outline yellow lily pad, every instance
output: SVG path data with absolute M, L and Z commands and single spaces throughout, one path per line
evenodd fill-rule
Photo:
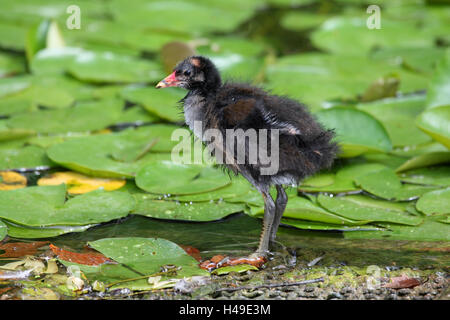
M 107 191 L 112 191 L 120 188 L 124 186 L 127 180 L 123 179 L 115 179 L 99 178 L 91 177 L 81 174 L 73 172 L 67 171 L 69 172 L 56 172 L 52 174 L 42 178 L 38 180 L 38 185 L 40 186 L 66 184 L 68 192 L 72 194 L 81 194 L 96 190 L 101 188 Z
M 18 189 L 26 187 L 27 181 L 26 177 L 16 172 L 12 171 L 0 171 L 0 190 L 11 190 Z

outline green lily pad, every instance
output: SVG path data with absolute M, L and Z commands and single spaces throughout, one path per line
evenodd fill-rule
M 416 204 L 416 208 L 421 212 L 427 215 L 433 215 L 450 214 L 450 188 L 445 189 L 437 190 L 426 193 L 420 197 Z
M 425 95 L 411 95 L 398 98 L 388 98 L 369 103 L 359 104 L 357 108 L 370 114 L 382 123 L 386 130 L 392 142 L 392 145 L 396 147 L 413 145 L 425 143 L 431 140 L 429 136 L 425 134 L 415 126 L 411 125 L 415 119 L 425 108 Z
M 357 225 L 353 225 L 331 224 L 318 222 L 283 218 L 280 223 L 288 225 L 301 229 L 312 230 L 319 230 L 342 231 L 352 231 L 369 230 L 373 231 L 374 230 L 380 230 L 380 228 L 375 226 L 367 225 L 361 226 Z
M 104 53 L 88 51 L 76 57 L 68 67 L 67 72 L 76 78 L 83 81 L 98 83 L 123 83 L 146 82 L 156 82 L 163 78 L 163 74 L 158 64 L 154 62 L 111 53 L 112 52 L 104 52 Z
M 337 137 L 336 138 L 342 149 L 341 157 L 352 157 L 357 156 L 365 152 L 371 151 L 388 152 L 393 148 L 389 137 L 386 131 L 379 121 L 368 114 L 364 112 L 349 108 L 338 107 L 317 112 L 316 114 L 320 122 L 326 127 L 331 129 L 335 129 Z
M 6 191 L 0 191 L 0 217 L 18 224 L 34 227 L 51 226 L 55 226 L 59 225 L 64 226 L 72 225 L 79 226 L 104 222 L 124 217 L 134 208 L 135 204 L 133 197 L 125 192 L 96 190 L 73 198 L 65 202 L 66 194 L 66 185 L 60 185 L 56 186 L 38 186 Z
M 417 226 L 408 226 L 384 223 L 380 225 L 386 228 L 386 230 L 374 231 L 367 231 L 344 233 L 344 237 L 348 239 L 378 239 L 424 241 L 450 241 L 450 225 L 435 221 L 427 217 L 421 225 Z
M 8 229 L 6 225 L 3 221 L 0 220 L 0 241 L 4 239 L 6 236 L 8 232 Z
M 44 110 L 21 114 L 16 115 L 7 120 L 6 125 L 16 129 L 24 128 L 33 130 L 39 133 L 55 133 L 78 132 L 83 132 L 103 129 L 119 121 L 124 102 L 117 99 L 110 99 L 96 102 L 88 102 L 80 103 L 73 107 L 53 110 Z
M 170 153 L 162 153 L 165 152 L 170 152 L 174 144 L 170 139 L 172 131 L 178 127 L 167 125 L 153 125 L 133 129 L 129 129 L 116 133 L 96 135 L 71 139 L 60 144 L 54 145 L 48 149 L 47 153 L 50 159 L 59 164 L 70 169 L 89 175 L 109 178 L 125 177 L 132 178 L 136 173 L 143 163 L 160 159 L 170 159 Z M 148 148 L 153 145 L 150 152 L 146 152 Z
M 168 198 L 168 200 L 174 200 L 184 202 L 199 202 L 215 200 L 223 200 L 230 201 L 243 195 L 249 195 L 253 190 L 251 185 L 248 181 L 243 178 L 239 177 L 233 177 L 230 184 L 215 190 L 201 193 L 185 195 L 176 195 Z
M 285 15 L 281 21 L 281 24 L 284 28 L 297 31 L 302 31 L 306 29 L 309 29 L 317 27 L 327 20 L 331 18 L 331 15 L 322 14 L 314 12 L 315 13 L 305 12 L 301 12 L 293 11 L 295 12 L 290 12 Z
M 436 67 L 435 72 L 432 79 L 428 89 L 427 96 L 427 107 L 432 108 L 450 104 L 450 95 L 449 91 L 450 83 L 450 52 L 448 49 L 446 55 L 439 62 Z
M 201 193 L 215 190 L 230 184 L 230 179 L 223 171 L 209 167 L 198 165 L 188 165 L 180 164 L 168 161 L 162 161 L 148 164 L 142 167 L 136 175 L 136 183 L 138 187 L 148 192 L 160 194 L 183 195 Z M 164 184 L 160 183 L 164 180 Z
M 0 78 L 0 98 L 20 92 L 28 88 L 31 84 L 31 78 L 27 76 L 19 76 L 21 77 L 4 78 Z
M 404 204 L 374 199 L 373 198 L 361 195 L 351 195 L 339 197 L 332 197 L 324 195 L 319 195 L 317 199 L 321 206 L 334 213 L 349 219 L 355 220 L 391 222 L 394 223 L 410 225 L 419 225 L 423 220 L 421 217 L 413 215 L 407 212 Z
M 123 89 L 121 95 L 124 99 L 142 106 L 151 113 L 161 118 L 172 122 L 183 121 L 184 119 L 181 108 L 176 104 L 186 95 L 186 91 L 176 88 L 169 88 L 161 91 L 151 87 L 143 87 L 131 86 Z
M 432 138 L 446 146 L 448 148 L 450 148 L 450 105 L 445 106 L 435 107 L 424 112 L 417 118 L 416 123 L 419 128 L 432 137 Z
M 26 35 L 26 29 L 22 26 L 15 25 L 11 24 L 0 23 L 0 47 L 7 49 L 15 50 L 20 51 L 24 50 L 24 47 Z
M 434 165 L 446 163 L 450 162 L 450 152 L 431 152 L 429 153 L 422 154 L 409 159 L 396 168 L 396 172 L 401 172 L 413 169 L 418 168 L 426 167 Z
M 400 201 L 408 201 L 419 197 L 423 194 L 436 188 L 431 187 L 412 185 L 403 185 L 393 170 L 387 168 L 355 178 L 355 183 L 360 186 L 366 191 L 381 198 L 389 200 Z
M 364 175 L 371 172 L 378 171 L 385 168 L 385 166 L 381 164 L 375 163 L 363 163 L 361 164 L 352 164 L 345 166 L 337 171 L 335 174 L 331 173 L 321 173 L 310 178 L 306 179 L 300 184 L 298 188 L 300 191 L 313 192 L 331 192 L 335 193 L 357 191 L 362 189 L 354 184 L 354 179 L 359 176 Z M 309 185 L 310 179 L 320 179 L 324 177 L 326 179 L 330 179 L 330 175 L 333 175 L 333 183 L 328 185 L 320 186 L 313 186 Z
M 27 147 L 14 148 L 10 148 L 0 149 L 0 170 L 25 169 L 47 169 L 55 166 L 55 163 L 53 162 L 47 157 L 45 149 L 37 146 L 25 146 Z
M 288 203 L 284 212 L 283 217 L 286 218 L 303 220 L 312 221 L 331 224 L 336 225 L 344 225 L 363 224 L 368 222 L 359 221 L 357 222 L 353 220 L 345 218 L 330 212 L 309 200 L 305 198 L 301 197 L 289 197 Z M 261 207 L 256 210 L 253 213 L 254 216 L 262 216 L 264 213 L 264 209 L 265 208 Z
M 136 271 L 144 275 L 151 275 L 161 271 L 161 267 L 168 265 L 174 265 L 181 268 L 173 278 L 179 278 L 197 275 L 207 275 L 208 272 L 199 268 L 197 261 L 186 253 L 183 249 L 174 243 L 164 239 L 158 238 L 146 238 L 130 237 L 128 238 L 108 238 L 95 241 L 89 242 L 89 246 L 115 261 L 127 266 Z
M 381 29 L 369 29 L 366 24 L 368 16 L 364 17 L 353 16 L 355 17 L 338 17 L 330 19 L 323 23 L 319 29 L 312 34 L 311 38 L 314 45 L 323 50 L 334 53 L 345 54 L 360 54 L 364 52 L 368 52 L 375 48 L 382 48 L 386 47 L 390 48 L 401 47 L 431 47 L 433 44 L 433 39 L 425 37 L 421 29 L 411 22 L 393 21 L 385 17 L 381 18 Z
M 400 81 L 399 90 L 408 92 L 426 88 L 428 84 L 428 80 L 425 76 L 406 71 L 397 66 L 389 64 L 383 61 L 376 61 L 362 55 L 332 55 L 312 53 L 285 56 L 279 59 L 274 64 L 268 65 L 267 70 L 268 87 L 276 94 L 288 95 L 305 103 L 314 110 L 327 105 L 327 101 L 334 99 L 350 99 L 355 100 L 358 94 L 362 94 L 375 81 L 386 76 L 395 75 Z
M 244 211 L 245 206 L 242 204 L 227 203 L 223 201 L 215 202 L 197 202 L 193 203 L 162 200 L 156 200 L 150 195 L 139 193 L 134 195 L 136 202 L 136 206 L 132 213 L 154 218 L 174 220 L 199 221 L 212 221 L 221 219 L 231 214 Z
M 429 185 L 441 186 L 443 187 L 450 186 L 450 166 L 435 166 L 433 167 L 429 167 L 410 170 L 400 174 L 401 181 L 414 184 Z
M 37 227 L 31 227 L 10 222 L 11 221 L 4 221 L 8 228 L 8 235 L 11 237 L 25 239 L 34 239 L 45 238 L 56 237 L 60 235 L 75 232 L 82 232 L 96 225 L 94 224 L 79 226 L 59 226 Z
M 18 57 L 12 55 L 6 54 L 0 54 L 0 78 L 1 78 L 15 74 L 22 73 L 26 72 L 25 71 L 25 61 L 23 57 L 22 56 L 18 56 Z

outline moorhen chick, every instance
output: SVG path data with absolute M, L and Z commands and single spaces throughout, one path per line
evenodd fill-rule
M 216 141 L 215 155 L 217 159 L 226 159 L 224 166 L 236 174 L 241 174 L 261 193 L 264 200 L 264 211 L 263 226 L 257 251 L 248 258 L 228 259 L 224 261 L 208 261 L 202 266 L 209 269 L 219 266 L 247 263 L 260 266 L 266 261 L 270 241 L 274 241 L 288 199 L 283 186 L 295 184 L 307 176 L 311 175 L 324 168 L 330 167 L 337 153 L 337 145 L 331 141 L 334 135 L 332 130 L 326 130 L 316 121 L 303 104 L 286 97 L 271 95 L 259 88 L 244 83 L 222 83 L 219 72 L 211 60 L 202 56 L 191 56 L 178 64 L 170 75 L 157 84 L 156 88 L 161 88 L 177 86 L 188 90 L 188 94 L 181 100 L 186 123 L 194 133 L 194 135 L 205 143 L 209 142 L 202 133 L 209 129 L 215 129 L 221 132 L 223 138 Z M 245 131 L 251 129 L 268 136 L 264 139 L 258 134 L 256 142 L 258 149 L 266 141 L 268 151 L 274 143 L 278 143 L 276 164 L 278 170 L 269 174 L 262 172 L 268 165 L 260 159 L 249 161 L 254 154 L 249 143 L 244 143 L 245 156 L 239 159 L 235 153 L 237 144 L 232 148 L 226 148 L 229 139 L 226 132 L 231 129 Z M 277 194 L 275 201 L 269 193 L 271 186 L 275 186 Z

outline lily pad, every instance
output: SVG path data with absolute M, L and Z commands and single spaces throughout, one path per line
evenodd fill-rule
M 0 220 L 0 241 L 4 239 L 6 236 L 8 232 L 8 230 L 6 224 L 4 223 Z
M 434 166 L 430 167 L 409 170 L 401 174 L 400 175 L 400 181 L 415 184 L 428 185 L 441 186 L 443 187 L 450 186 L 450 166 Z
M 435 221 L 427 217 L 421 225 L 417 226 L 408 226 L 384 223 L 380 225 L 386 228 L 386 230 L 378 231 L 367 231 L 344 233 L 344 237 L 348 239 L 368 239 L 401 240 L 424 241 L 450 241 L 450 225 Z
M 413 169 L 418 168 L 426 167 L 450 162 L 450 152 L 431 152 L 429 153 L 422 154 L 409 159 L 396 168 L 396 172 L 401 172 Z
M 416 123 L 419 128 L 432 137 L 432 138 L 446 146 L 448 148 L 450 148 L 450 105 L 445 106 L 435 107 L 424 112 L 417 118 Z
M 14 170 L 27 169 L 47 169 L 56 165 L 47 157 L 45 149 L 37 146 L 25 146 L 27 147 L 15 148 L 0 149 L 0 170 L 9 170 L 16 169 Z
M 359 54 L 363 52 L 368 52 L 375 48 L 382 48 L 387 47 L 391 48 L 398 47 L 431 47 L 433 44 L 433 40 L 425 36 L 421 29 L 411 22 L 393 21 L 385 17 L 381 19 L 381 29 L 369 29 L 366 24 L 367 22 L 367 17 L 353 16 L 355 17 L 338 17 L 330 19 L 323 23 L 319 29 L 312 34 L 311 38 L 314 44 L 319 48 L 330 52 L 344 54 Z M 357 43 L 354 39 L 358 39 Z
M 79 103 L 75 107 L 53 110 L 44 110 L 20 114 L 13 116 L 7 120 L 6 125 L 11 128 L 18 129 L 30 129 L 40 133 L 55 133 L 78 132 L 84 132 L 103 129 L 119 121 L 121 114 L 123 105 L 123 101 L 116 99 L 107 99 L 96 102 L 89 102 Z
M 66 188 L 64 184 L 57 186 L 39 186 L 7 191 L 0 191 L 0 217 L 18 224 L 35 227 L 63 225 L 62 226 L 72 225 L 79 226 L 104 222 L 124 217 L 134 208 L 135 203 L 133 197 L 125 192 L 113 191 L 109 192 L 100 190 L 93 191 L 73 198 L 65 202 L 66 194 Z
M 372 151 L 386 152 L 392 150 L 392 145 L 389 137 L 386 131 L 379 121 L 368 114 L 364 112 L 349 108 L 338 107 L 317 112 L 316 114 L 320 122 L 326 127 L 331 129 L 334 128 L 337 136 L 336 138 L 342 149 L 341 157 L 352 157 L 357 156 L 365 152 Z
M 56 237 L 60 235 L 75 232 L 82 232 L 96 225 L 94 224 L 78 226 L 59 226 L 37 227 L 31 227 L 10 222 L 5 220 L 4 222 L 8 228 L 8 235 L 12 237 L 26 239 L 34 239 L 45 238 Z
M 49 175 L 39 179 L 37 183 L 39 186 L 52 185 L 58 185 L 63 183 L 67 185 L 67 191 L 71 194 L 81 194 L 93 191 L 94 190 L 100 189 L 108 191 L 112 191 L 120 188 L 124 186 L 127 180 L 121 179 L 113 179 L 97 178 L 89 177 L 78 173 L 67 171 L 69 172 L 55 172 Z
M 357 108 L 368 113 L 381 122 L 386 129 L 394 147 L 420 144 L 428 142 L 431 140 L 429 136 L 425 134 L 415 126 L 411 125 L 415 119 L 425 108 L 425 95 L 410 95 L 405 97 L 395 98 L 388 98 L 369 103 L 359 104 Z
M 161 267 L 168 265 L 174 265 L 181 268 L 173 278 L 187 277 L 197 275 L 207 275 L 208 273 L 198 267 L 198 262 L 190 256 L 180 247 L 174 243 L 164 239 L 158 238 L 146 238 L 131 237 L 127 238 L 108 238 L 95 241 L 89 242 L 89 246 L 115 261 L 127 266 L 136 271 L 144 275 L 151 275 L 161 271 Z
M 427 107 L 432 108 L 450 104 L 450 65 L 450 52 L 448 49 L 446 55 L 442 58 L 437 65 L 427 92 Z
M 426 193 L 418 200 L 416 204 L 416 208 L 421 212 L 427 215 L 435 215 L 450 214 L 450 188 L 445 189 L 437 190 Z
M 254 266 L 246 264 L 240 264 L 242 265 L 228 266 L 215 269 L 210 273 L 218 275 L 220 275 L 218 276 L 231 273 L 229 272 L 243 273 L 249 271 L 258 271 L 258 268 Z
M 366 191 L 381 198 L 389 200 L 400 201 L 408 201 L 419 197 L 426 192 L 434 190 L 436 188 L 431 187 L 412 185 L 403 185 L 393 170 L 387 168 L 355 178 L 355 183 L 360 186 Z
M 170 153 L 157 153 L 160 152 L 170 152 L 174 144 L 170 141 L 171 133 L 178 127 L 166 125 L 153 125 L 132 129 L 128 129 L 121 132 L 83 137 L 68 140 L 62 143 L 54 145 L 48 149 L 48 155 L 52 160 L 61 165 L 68 168 L 88 175 L 106 178 L 119 178 L 123 177 L 132 178 L 143 163 L 150 161 L 161 159 L 170 159 Z M 151 152 L 146 152 L 149 147 L 151 147 Z
M 419 216 L 413 215 L 407 212 L 404 204 L 374 199 L 373 198 L 361 195 L 351 195 L 339 197 L 332 197 L 324 195 L 318 195 L 318 201 L 323 207 L 332 212 L 339 215 L 352 220 L 377 221 L 389 222 L 410 225 L 419 225 L 424 220 Z
M 223 171 L 209 167 L 198 165 L 187 165 L 166 161 L 154 162 L 144 166 L 140 169 L 136 176 L 136 183 L 138 187 L 148 192 L 160 194 L 183 195 L 201 193 L 215 190 L 230 184 L 230 179 Z M 160 183 L 164 181 L 163 185 Z
M 321 107 L 326 106 L 328 101 L 335 99 L 350 99 L 355 100 L 358 94 L 362 94 L 373 82 L 382 77 L 394 74 L 399 78 L 400 82 L 399 90 L 407 92 L 427 88 L 428 81 L 425 76 L 406 71 L 382 61 L 376 61 L 361 55 L 332 55 L 312 53 L 301 54 L 286 56 L 279 59 L 274 64 L 268 65 L 267 70 L 268 87 L 276 94 L 288 95 L 305 103 L 313 110 L 317 110 Z
M 107 52 L 102 53 L 98 52 L 88 52 L 77 56 L 67 68 L 67 72 L 76 78 L 83 81 L 98 83 L 122 83 L 145 82 L 154 82 L 162 79 L 164 75 L 161 70 L 158 64 L 152 61 L 134 58 L 128 56 L 124 56 Z
M 216 202 L 197 202 L 193 203 L 151 199 L 154 197 L 139 193 L 134 195 L 136 202 L 136 206 L 132 213 L 154 218 L 174 220 L 199 221 L 212 221 L 221 219 L 231 214 L 244 211 L 245 206 L 242 204 L 235 204 L 222 201 Z
M 361 226 L 357 225 L 353 225 L 331 224 L 318 222 L 293 219 L 283 218 L 280 223 L 288 225 L 301 229 L 312 230 L 318 230 L 347 231 L 374 230 L 380 230 L 380 228 L 375 226 L 367 225 Z
M 120 96 L 129 101 L 141 105 L 148 111 L 158 117 L 172 122 L 183 121 L 184 119 L 181 108 L 177 104 L 186 94 L 185 90 L 174 88 L 170 88 L 163 90 L 159 90 L 149 87 L 143 87 L 131 86 L 123 89 Z

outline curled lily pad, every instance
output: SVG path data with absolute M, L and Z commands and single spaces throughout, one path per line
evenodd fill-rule
M 136 183 L 138 187 L 148 192 L 160 194 L 183 195 L 201 193 L 215 190 L 230 184 L 230 178 L 222 171 L 211 167 L 207 167 L 199 165 L 188 165 L 180 164 L 168 161 L 152 162 L 142 167 L 136 175 Z M 164 180 L 164 184 L 160 183 Z
M 435 215 L 450 214 L 450 188 L 445 189 L 437 190 L 426 193 L 420 197 L 416 204 L 416 208 L 421 212 L 427 215 Z
M 18 224 L 34 227 L 51 226 L 58 226 L 77 225 L 79 226 L 104 222 L 124 217 L 134 208 L 135 203 L 133 197 L 127 193 L 123 192 L 115 191 L 110 192 L 98 190 L 78 196 L 65 202 L 66 194 L 66 188 L 64 184 L 57 186 L 39 186 L 7 191 L 0 191 L 0 217 Z
M 345 231 L 349 231 L 372 230 L 378 230 L 381 228 L 375 226 L 367 225 L 362 226 L 358 225 L 353 225 L 331 224 L 319 222 L 295 219 L 283 218 L 280 222 L 287 225 L 293 226 L 300 229 L 313 230 L 324 230 Z
M 380 122 L 367 113 L 350 108 L 341 108 L 339 107 L 320 111 L 316 114 L 320 122 L 326 127 L 335 129 L 337 137 L 342 149 L 341 157 L 353 157 L 368 151 L 375 151 L 386 152 L 391 150 L 392 146 L 390 139 L 386 131 Z
M 201 221 L 212 221 L 221 219 L 231 214 L 243 211 L 245 207 L 243 204 L 228 203 L 224 201 L 212 202 L 196 202 L 192 203 L 184 202 L 161 200 L 151 199 L 154 197 L 139 193 L 134 195 L 136 200 L 136 206 L 132 213 L 154 218 L 174 220 Z
M 355 183 L 360 186 L 366 191 L 381 198 L 389 200 L 402 201 L 411 200 L 419 197 L 426 192 L 434 190 L 436 188 L 431 187 L 412 185 L 403 185 L 393 170 L 387 168 L 374 172 L 355 178 Z
M 420 216 L 412 215 L 406 211 L 405 205 L 398 203 L 374 199 L 373 198 L 361 195 L 351 195 L 339 197 L 332 197 L 324 195 L 319 195 L 318 200 L 321 206 L 334 213 L 352 220 L 364 220 L 389 222 L 410 225 L 419 225 L 423 220 Z
M 432 138 L 446 146 L 448 148 L 450 148 L 450 105 L 435 107 L 424 112 L 417 118 L 416 123 L 420 129 L 432 137 Z

